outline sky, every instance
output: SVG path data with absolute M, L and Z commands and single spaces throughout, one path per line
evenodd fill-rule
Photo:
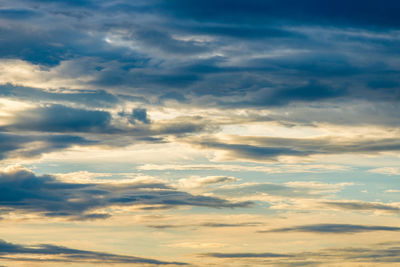
M 380 1 L 254 0 L 74 0 L 1 0 L 0 5 L 0 267 L 61 266 L 396 266 L 400 263 L 400 2 L 395 0 Z

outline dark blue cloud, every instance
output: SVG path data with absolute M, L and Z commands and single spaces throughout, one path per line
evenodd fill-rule
M 248 252 L 226 253 L 216 252 L 201 254 L 198 256 L 205 257 L 209 257 L 235 260 L 248 266 L 248 260 L 251 259 L 251 264 L 278 266 L 319 266 L 329 264 L 336 264 L 343 265 L 343 263 L 353 263 L 364 264 L 365 262 L 378 264 L 383 263 L 397 265 L 400 261 L 399 255 L 400 250 L 395 243 L 391 245 L 379 244 L 374 244 L 370 246 L 357 248 L 351 247 L 325 249 L 314 251 L 306 251 L 298 253 L 283 254 L 266 252 L 255 253 L 253 252 Z
M 322 155 L 350 153 L 372 154 L 389 151 L 400 151 L 400 144 L 399 140 L 395 138 L 391 138 L 355 140 L 342 140 L 328 137 L 324 138 L 286 138 L 264 137 L 249 136 L 245 137 L 236 136 L 229 142 L 225 142 L 208 138 L 192 139 L 186 140 L 191 144 L 207 149 L 209 148 L 224 151 L 227 158 L 232 159 L 240 159 L 260 161 L 267 160 L 275 160 L 281 156 L 306 156 L 318 154 Z
M 6 172 L 0 173 L 0 209 L 10 209 L 27 213 L 38 213 L 48 217 L 62 217 L 76 220 L 103 219 L 107 218 L 113 214 L 95 212 L 96 209 L 109 207 L 117 205 L 119 206 L 136 205 L 159 206 L 171 208 L 178 206 L 194 206 L 214 208 L 224 208 L 247 207 L 252 204 L 249 202 L 232 202 L 220 198 L 197 195 L 192 195 L 186 192 L 177 190 L 167 184 L 160 182 L 149 181 L 135 182 L 118 185 L 102 183 L 101 184 L 89 183 L 69 183 L 58 180 L 51 176 L 37 176 L 29 170 L 18 168 Z
M 91 78 L 81 86 L 99 89 L 92 95 L 82 92 L 65 96 L 65 100 L 94 107 L 106 105 L 105 97 L 110 99 L 111 104 L 118 104 L 119 94 L 124 101 L 129 101 L 129 97 L 146 103 L 146 99 L 159 99 L 152 104 L 163 105 L 173 100 L 187 104 L 228 108 L 275 108 L 297 104 L 305 106 L 310 102 L 321 104 L 350 103 L 355 100 L 370 103 L 385 102 L 396 103 L 400 98 L 400 67 L 395 59 L 400 52 L 400 42 L 395 31 L 400 25 L 397 16 L 399 5 L 396 1 L 355 1 L 348 3 L 342 0 L 328 3 L 312 0 L 301 2 L 292 0 L 276 1 L 251 0 L 247 1 L 193 1 L 173 0 L 169 1 L 120 1 L 116 2 L 102 1 L 24 1 L 27 10 L 34 10 L 35 16 L 27 16 L 25 20 L 16 20 L 21 5 L 8 1 L 4 5 L 4 12 L 17 11 L 10 17 L 4 16 L 7 26 L 0 27 L 0 57 L 5 58 L 19 58 L 42 66 L 54 66 L 67 59 L 81 66 L 80 76 Z M 30 91 L 23 94 L 31 94 L 43 100 L 58 102 L 62 97 Z M 14 93 L 21 95 L 21 90 L 13 89 Z
M 5 127 L 8 128 L 30 131 L 49 132 L 71 132 L 94 131 L 105 130 L 109 125 L 112 116 L 107 112 L 103 111 L 80 109 L 72 108 L 61 105 L 55 104 L 53 105 L 45 106 L 25 111 L 17 116 L 12 124 Z
M 150 121 L 147 115 L 147 113 L 146 109 L 136 108 L 138 109 L 133 109 L 132 112 L 131 118 L 131 122 L 135 123 L 135 121 L 138 121 L 146 124 L 150 123 Z
M 151 122 L 147 114 L 147 110 L 143 108 L 134 108 L 131 113 L 121 112 L 118 113 L 118 115 L 122 117 L 126 117 L 129 122 L 129 123 L 133 124 L 133 125 L 137 123 L 150 124 Z
M 48 244 L 28 245 L 24 245 L 7 242 L 3 240 L 0 240 L 0 259 L 16 262 L 20 261 L 29 262 L 48 262 L 71 263 L 84 263 L 91 264 L 95 263 L 100 264 L 133 264 L 170 265 L 186 265 L 185 263 L 179 262 L 173 262 L 161 261 L 153 259 L 107 253 L 76 249 L 60 246 Z M 41 258 L 33 257 L 31 259 L 31 255 L 42 256 Z
M 294 101 L 298 100 L 305 101 L 312 101 L 321 100 L 329 98 L 333 98 L 345 95 L 345 90 L 332 88 L 329 86 L 325 86 L 316 82 L 312 81 L 305 86 L 289 89 L 281 90 L 275 93 L 274 99 L 283 101 L 288 100 Z
M 297 1 L 293 0 L 285 0 L 281 1 L 271 0 L 251 0 L 247 1 L 235 0 L 230 1 L 226 0 L 220 0 L 212 1 L 208 0 L 199 2 L 194 0 L 174 0 L 162 2 L 168 11 L 176 16 L 180 16 L 205 21 L 211 21 L 225 23 L 258 23 L 273 22 L 277 20 L 281 22 L 288 21 L 291 23 L 316 24 L 351 25 L 361 25 L 391 27 L 399 27 L 400 25 L 397 14 L 400 9 L 400 5 L 397 1 L 393 0 L 382 2 L 374 0 L 348 2 L 343 0 L 331 2 L 323 2 L 316 0 Z
M 28 135 L 7 133 L 0 133 L 0 160 L 8 158 L 19 158 L 17 157 L 26 158 L 37 157 L 45 153 L 66 149 L 72 146 L 76 145 L 80 145 L 85 146 L 92 145 L 96 143 L 95 141 L 88 140 L 82 137 L 73 135 L 46 135 L 42 133 L 37 135 L 29 134 Z
M 381 211 L 393 213 L 400 213 L 400 208 L 389 204 L 358 201 L 326 201 L 322 203 L 327 206 L 345 210 L 364 211 Z
M 6 84 L 4 85 L 0 85 L 0 96 L 15 99 L 20 99 L 25 101 L 40 102 L 65 103 L 69 103 L 80 104 L 85 106 L 98 107 L 104 107 L 114 106 L 121 100 L 117 98 L 119 97 L 102 90 L 75 90 L 72 92 L 66 90 L 64 93 L 59 91 L 55 92 L 47 91 L 40 89 L 35 88 L 18 86 L 14 86 L 10 84 Z
M 24 19 L 28 19 L 36 14 L 33 10 L 25 9 L 0 9 L 0 19 L 17 19 L 15 20 Z

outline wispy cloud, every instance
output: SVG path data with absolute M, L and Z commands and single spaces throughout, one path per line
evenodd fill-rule
M 93 251 L 76 249 L 60 246 L 48 244 L 28 245 L 23 245 L 7 242 L 3 240 L 0 240 L 0 260 L 7 260 L 27 262 L 42 262 L 65 263 L 75 263 L 98 264 L 124 264 L 169 265 L 187 265 L 186 263 L 161 261 L 153 259 L 131 256 L 127 256 L 109 253 L 97 252 Z
M 230 160 L 237 159 L 255 161 L 273 161 L 280 157 L 286 156 L 295 157 L 303 157 L 313 155 L 322 155 L 343 154 L 347 153 L 354 154 L 375 154 L 381 152 L 395 152 L 400 150 L 400 143 L 398 138 L 387 138 L 365 139 L 355 138 L 357 139 L 334 137 L 300 138 L 283 138 L 271 137 L 249 136 L 228 136 L 227 140 L 217 140 L 213 138 L 193 138 L 186 140 L 191 144 L 206 149 L 210 149 L 223 151 L 225 159 Z
M 348 201 L 345 200 L 341 201 L 324 201 L 320 203 L 322 204 L 331 207 L 339 209 L 347 210 L 362 211 L 379 211 L 393 213 L 398 213 L 400 212 L 400 208 L 398 203 L 384 203 L 376 202 L 354 201 Z
M 367 232 L 376 231 L 400 231 L 400 227 L 390 226 L 378 226 L 364 225 L 342 224 L 313 224 L 311 225 L 303 225 L 291 227 L 272 229 L 271 230 L 259 231 L 257 232 L 264 233 L 271 233 L 294 232 L 300 232 L 321 233 L 330 233 L 334 234 L 353 233 Z
M 306 251 L 298 253 L 292 253 L 284 254 L 264 252 L 256 253 L 241 252 L 233 253 L 209 253 L 198 255 L 202 257 L 210 257 L 228 260 L 234 259 L 243 263 L 260 264 L 268 264 L 272 266 L 317 266 L 329 264 L 371 263 L 378 264 L 382 263 L 391 264 L 396 264 L 400 262 L 399 253 L 399 248 L 395 246 L 377 244 L 377 245 L 369 247 L 355 248 L 354 247 L 325 249 L 316 251 Z
M 389 175 L 400 175 L 400 168 L 394 167 L 384 167 L 380 168 L 377 168 L 369 170 L 368 171 L 368 172 L 380 174 Z

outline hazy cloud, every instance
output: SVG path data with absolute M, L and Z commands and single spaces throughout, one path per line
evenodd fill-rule
M 321 233 L 331 233 L 336 234 L 351 233 L 355 233 L 377 231 L 400 231 L 400 227 L 388 226 L 378 226 L 364 225 L 342 224 L 314 224 L 310 225 L 305 225 L 283 228 L 279 228 L 270 230 L 260 231 L 257 232 L 264 233 L 270 233 L 293 232 L 300 232 Z
M 248 253 L 244 252 L 232 253 L 211 253 L 201 254 L 202 257 L 211 257 L 223 259 L 241 261 L 245 264 L 268 264 L 272 266 L 318 266 L 332 264 L 371 263 L 379 264 L 380 263 L 397 264 L 400 260 L 399 253 L 400 251 L 398 247 L 388 244 L 377 244 L 371 247 L 353 248 L 355 247 L 342 248 L 331 248 L 315 251 L 306 251 L 298 253 L 283 254 L 263 252 L 259 253 Z
M 0 259 L 13 261 L 36 262 L 48 262 L 71 263 L 77 262 L 89 264 L 101 264 L 105 263 L 110 264 L 140 264 L 163 265 L 186 265 L 185 263 L 160 261 L 152 259 L 130 256 L 126 256 L 108 253 L 107 253 L 76 249 L 60 246 L 48 244 L 30 245 L 23 245 L 7 242 L 3 240 L 0 240 Z
M 372 154 L 381 152 L 400 151 L 400 143 L 398 138 L 361 138 L 356 138 L 352 139 L 348 138 L 328 137 L 304 138 L 286 138 L 270 137 L 248 136 L 231 136 L 226 140 L 218 140 L 211 138 L 186 139 L 189 143 L 207 149 L 212 149 L 224 151 L 226 159 L 239 159 L 260 161 L 267 160 L 275 160 L 281 156 L 308 156 L 316 154 L 329 154 L 359 153 Z
M 383 203 L 375 202 L 353 201 L 348 201 L 342 200 L 344 201 L 325 201 L 320 203 L 322 204 L 331 207 L 339 209 L 347 210 L 362 211 L 379 211 L 393 213 L 399 213 L 400 211 L 400 206 L 395 204 L 396 203 Z

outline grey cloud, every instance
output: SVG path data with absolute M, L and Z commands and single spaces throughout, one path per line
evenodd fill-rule
M 190 117 L 183 116 L 168 120 L 151 123 L 150 118 L 148 117 L 146 109 L 139 108 L 133 109 L 131 113 L 120 112 L 119 115 L 123 117 L 127 117 L 128 121 L 132 124 L 139 122 L 143 124 L 136 127 L 132 127 L 128 125 L 112 125 L 112 118 L 109 112 L 101 110 L 76 108 L 58 104 L 47 104 L 35 108 L 22 111 L 14 114 L 9 124 L 1 127 L 2 130 L 11 132 L 16 131 L 56 132 L 61 133 L 71 132 L 80 133 L 105 134 L 124 134 L 125 136 L 148 137 L 153 137 L 163 135 L 180 135 L 206 131 L 211 131 L 217 127 L 213 125 L 208 125 L 208 121 L 200 116 Z
M 265 253 L 208 253 L 203 255 L 205 256 L 220 258 L 274 258 L 291 257 L 291 255 L 287 254 L 266 253 Z
M 255 116 L 254 119 L 260 121 L 275 121 L 283 125 L 288 126 L 306 125 L 307 126 L 318 126 L 318 124 L 325 123 L 343 125 L 349 126 L 354 125 L 358 125 L 362 126 L 369 125 L 375 125 L 391 127 L 400 125 L 400 121 L 399 117 L 395 116 L 400 110 L 398 103 L 390 103 L 382 101 L 377 101 L 374 103 L 365 103 L 361 101 L 355 101 L 351 102 L 344 102 L 330 105 L 298 106 L 290 106 L 283 108 L 274 109 L 268 116 L 260 117 Z
M 150 124 L 150 119 L 149 119 L 147 114 L 147 110 L 143 108 L 136 108 L 132 110 L 132 113 L 130 113 L 120 112 L 119 115 L 123 117 L 127 117 L 128 121 L 132 124 L 137 124 L 135 123 L 140 122 L 146 124 Z
M 387 263 L 396 264 L 400 262 L 400 249 L 395 246 L 391 246 L 377 244 L 370 247 L 356 248 L 352 247 L 335 249 L 335 248 L 319 250 L 317 251 L 308 251 L 297 253 L 280 254 L 267 252 L 257 253 L 248 253 L 244 252 L 230 253 L 209 253 L 198 255 L 202 257 L 210 257 L 224 259 L 234 259 L 237 261 L 243 262 L 243 264 L 267 264 L 273 266 L 324 266 L 330 264 L 335 264 L 360 263 L 358 264 L 367 263 Z
M 36 14 L 33 10 L 27 9 L 0 9 L 0 18 L 7 19 L 16 20 L 29 18 L 36 15 Z
M 161 261 L 153 259 L 107 253 L 84 250 L 76 249 L 60 246 L 47 244 L 31 245 L 23 245 L 7 242 L 3 240 L 0 240 L 0 259 L 15 262 L 21 261 L 28 262 L 49 262 L 72 263 L 101 264 L 105 263 L 110 264 L 140 264 L 163 265 L 186 265 L 186 263 L 178 262 L 171 262 Z M 41 258 L 31 257 L 32 255 L 41 256 Z
M 75 145 L 79 145 L 86 146 L 95 144 L 96 142 L 86 139 L 82 137 L 71 135 L 43 135 L 45 134 L 35 135 L 31 134 L 27 135 L 16 134 L 0 133 L 0 160 L 7 158 L 12 158 L 19 157 L 26 158 L 37 157 L 45 153 L 62 150 L 70 147 Z
M 305 154 L 299 151 L 290 148 L 280 147 L 267 147 L 257 146 L 245 144 L 232 144 L 211 140 L 203 140 L 199 142 L 194 141 L 194 144 L 208 149 L 214 149 L 218 150 L 227 151 L 231 159 L 243 158 L 263 160 L 268 159 L 272 159 L 279 156 L 284 155 L 296 155 L 300 156 Z
M 392 2 L 379 7 L 375 4 L 349 6 L 342 3 L 329 5 L 335 10 L 329 12 L 317 2 L 309 1 L 303 5 L 288 0 L 286 5 L 254 1 L 245 4 L 236 2 L 227 7 L 222 1 L 198 4 L 175 1 L 167 4 L 156 1 L 133 3 L 126 1 L 111 2 L 61 1 L 58 5 L 48 1 L 16 1 L 5 1 L 4 10 L 12 21 L 26 10 L 19 8 L 23 3 L 27 10 L 40 14 L 2 28 L 1 34 L 5 37 L 0 49 L 5 58 L 21 58 L 40 65 L 57 65 L 61 60 L 85 58 L 89 61 L 101 63 L 101 67 L 85 68 L 83 75 L 90 74 L 94 80 L 89 84 L 98 86 L 107 91 L 122 90 L 149 96 L 164 96 L 174 92 L 178 95 L 175 99 L 182 102 L 197 101 L 197 95 L 209 95 L 217 99 L 200 101 L 200 105 L 216 105 L 226 108 L 247 107 L 251 108 L 285 106 L 292 103 L 320 103 L 359 99 L 374 102 L 378 99 L 388 102 L 396 102 L 399 98 L 399 66 L 393 58 L 399 48 L 393 11 L 399 7 Z M 237 97 L 232 101 L 227 101 L 226 96 Z M 314 19 L 321 14 L 325 14 L 321 20 Z M 365 18 L 376 18 L 372 24 Z M 379 15 L 370 11 L 379 8 Z M 376 24 L 381 27 L 375 28 L 370 26 Z M 111 40 L 117 36 L 122 40 Z
M 147 111 L 144 109 L 134 109 L 132 112 L 132 118 L 134 121 L 136 120 L 147 124 L 151 122 L 150 121 L 147 115 Z
M 36 108 L 22 112 L 16 115 L 13 123 L 5 128 L 12 129 L 30 131 L 57 132 L 70 132 L 93 131 L 104 131 L 104 129 L 108 127 L 112 116 L 108 112 L 102 111 L 81 109 L 71 108 L 66 106 L 53 104 Z
M 156 143 L 165 142 L 165 136 L 182 137 L 201 132 L 213 132 L 219 128 L 207 120 L 199 116 L 191 117 L 179 117 L 169 120 L 151 121 L 145 109 L 138 108 L 129 113 L 119 113 L 120 117 L 113 118 L 108 111 L 78 108 L 57 104 L 48 104 L 14 113 L 11 117 L 7 117 L 7 124 L 0 127 L 0 139 L 4 141 L 0 146 L 0 159 L 18 157 L 26 158 L 39 156 L 45 153 L 66 149 L 74 145 L 86 146 L 95 145 L 101 145 L 111 147 L 122 147 L 137 143 Z
M 400 207 L 392 205 L 388 203 L 376 203 L 372 202 L 356 201 L 323 201 L 325 202 L 321 202 L 321 204 L 332 207 L 345 210 L 366 211 L 380 211 L 394 213 L 400 213 Z
M 38 213 L 50 217 L 62 217 L 75 220 L 90 219 L 103 219 L 108 217 L 113 214 L 95 212 L 94 210 L 115 206 L 130 206 L 141 205 L 154 206 L 165 205 L 171 208 L 178 206 L 194 206 L 214 208 L 224 208 L 247 207 L 251 205 L 251 202 L 231 202 L 221 198 L 197 195 L 192 195 L 186 192 L 177 190 L 165 183 L 148 181 L 127 183 L 121 185 L 102 183 L 98 184 L 90 183 L 69 183 L 60 181 L 51 176 L 37 176 L 33 173 L 25 169 L 17 168 L 7 172 L 0 173 L 0 205 L 1 209 L 10 209 L 16 211 Z
M 305 225 L 283 228 L 279 228 L 270 230 L 260 231 L 257 232 L 261 233 L 271 233 L 294 232 L 300 232 L 321 233 L 336 234 L 351 233 L 355 233 L 377 231 L 391 231 L 395 232 L 400 231 L 400 227 L 389 226 L 365 225 L 343 224 L 313 224 L 311 225 Z
M 173 53 L 183 55 L 194 55 L 204 53 L 210 50 L 207 46 L 199 42 L 191 41 L 183 41 L 175 39 L 170 36 L 167 33 L 153 30 L 145 30 L 138 31 L 132 35 L 137 38 L 142 42 L 143 42 L 144 46 L 149 46 L 160 49 L 167 53 Z
M 398 28 L 400 26 L 396 16 L 396 12 L 400 7 L 396 1 L 389 1 L 383 6 L 374 1 L 355 1 L 350 5 L 345 1 L 340 0 L 333 3 L 323 4 L 315 0 L 309 0 L 299 3 L 293 0 L 286 0 L 281 2 L 252 0 L 245 3 L 238 0 L 230 1 L 230 5 L 226 5 L 226 1 L 222 0 L 212 1 L 207 0 L 199 4 L 195 1 L 189 0 L 173 0 L 162 4 L 165 10 L 176 17 L 189 18 L 199 21 L 214 22 L 225 22 L 248 25 L 260 25 L 270 23 L 271 21 L 284 22 L 291 24 L 317 24 L 322 25 L 326 24 L 338 27 L 342 26 L 355 27 L 369 27 L 374 26 Z
M 275 160 L 280 156 L 307 156 L 317 154 L 330 154 L 359 153 L 372 154 L 381 152 L 400 151 L 400 145 L 399 139 L 395 138 L 369 139 L 371 138 L 359 139 L 347 139 L 330 137 L 316 138 L 275 138 L 277 137 L 232 136 L 230 141 L 222 141 L 209 138 L 190 139 L 186 140 L 191 144 L 206 148 L 225 151 L 228 158 L 233 159 L 264 160 Z
M 8 98 L 15 99 L 20 99 L 25 101 L 40 102 L 65 103 L 81 104 L 81 105 L 93 107 L 108 107 L 116 105 L 120 101 L 118 97 L 103 90 L 64 90 L 50 91 L 34 88 L 18 86 L 14 86 L 10 84 L 5 84 L 0 86 L 0 95 Z
M 263 224 L 254 222 L 234 223 L 228 223 L 208 222 L 204 222 L 206 223 L 192 224 L 179 225 L 177 224 L 156 224 L 148 225 L 146 226 L 152 228 L 157 229 L 161 229 L 188 228 L 186 227 L 195 228 L 203 227 L 210 228 L 229 228 L 234 227 L 232 228 L 239 227 L 248 227 L 259 226 Z

